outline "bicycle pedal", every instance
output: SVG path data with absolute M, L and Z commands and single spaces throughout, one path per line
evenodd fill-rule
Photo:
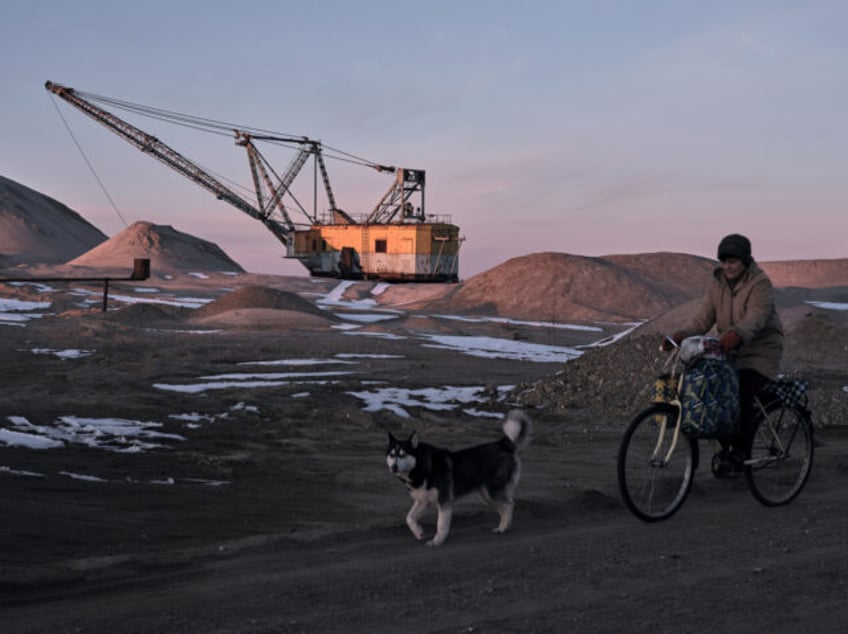
M 716 478 L 722 479 L 741 474 L 743 471 L 743 464 L 738 457 L 725 450 L 722 450 L 713 455 L 711 467 L 713 473 Z

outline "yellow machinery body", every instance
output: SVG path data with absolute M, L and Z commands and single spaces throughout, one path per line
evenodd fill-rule
M 298 259 L 315 276 L 338 277 L 348 279 L 376 279 L 388 281 L 447 282 L 458 280 L 459 249 L 461 242 L 459 227 L 449 223 L 424 223 L 410 224 L 349 224 L 315 225 L 309 229 L 296 231 L 289 256 Z

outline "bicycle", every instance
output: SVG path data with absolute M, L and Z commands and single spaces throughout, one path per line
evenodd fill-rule
M 617 471 L 620 494 L 628 509 L 642 521 L 653 522 L 668 519 L 682 506 L 691 489 L 699 460 L 699 437 L 681 431 L 683 410 L 680 397 L 687 366 L 681 360 L 681 348 L 675 344 L 672 351 L 671 393 L 665 402 L 656 402 L 635 416 L 624 432 L 617 459 Z M 812 468 L 814 447 L 812 422 L 806 395 L 807 385 L 801 381 L 779 380 L 769 384 L 754 397 L 755 415 L 750 436 L 751 442 L 742 455 L 741 467 L 750 490 L 755 499 L 765 506 L 781 506 L 789 503 L 797 497 L 806 483 Z M 726 452 L 717 452 L 712 461 L 712 471 L 718 478 L 726 475 Z

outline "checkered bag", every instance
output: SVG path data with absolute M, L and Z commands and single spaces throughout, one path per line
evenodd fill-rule
M 773 396 L 787 407 L 794 408 L 806 409 L 808 404 L 808 398 L 807 391 L 809 387 L 808 383 L 804 381 L 792 379 L 781 379 L 768 383 L 762 390 Z

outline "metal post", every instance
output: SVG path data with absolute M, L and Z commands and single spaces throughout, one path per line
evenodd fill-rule
M 150 269 L 150 259 L 143 258 L 134 260 L 133 272 L 131 276 L 126 278 L 97 278 L 81 277 L 77 278 L 73 277 L 18 277 L 0 278 L 0 283 L 13 282 L 71 282 L 78 281 L 93 282 L 102 280 L 104 285 L 102 304 L 102 311 L 107 312 L 109 284 L 110 279 L 122 281 L 137 281 L 149 279 Z

